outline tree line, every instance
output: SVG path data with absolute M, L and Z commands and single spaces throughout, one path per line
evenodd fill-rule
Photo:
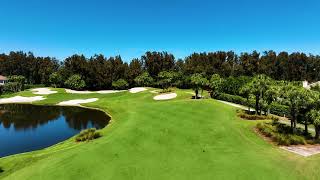
M 103 89 L 126 88 L 146 83 L 140 80 L 147 80 L 147 84 L 153 86 L 159 86 L 166 72 L 173 73 L 175 85 L 181 88 L 189 88 L 191 85 L 191 75 L 198 73 L 209 79 L 213 74 L 217 74 L 224 78 L 227 77 L 252 76 L 260 74 L 264 74 L 269 77 L 276 80 L 298 81 L 307 80 L 312 82 L 320 80 L 320 56 L 296 52 L 294 53 L 269 51 L 262 53 L 255 51 L 249 53 L 245 52 L 238 55 L 232 51 L 221 51 L 206 53 L 194 53 L 184 59 L 176 59 L 173 54 L 165 52 L 147 52 L 138 59 L 134 59 L 129 62 L 122 60 L 121 56 L 109 57 L 100 54 L 88 58 L 83 55 L 73 55 L 61 61 L 51 57 L 39 57 L 32 54 L 19 51 L 6 54 L 0 54 L 0 74 L 7 76 L 18 75 L 24 76 L 28 84 L 37 84 L 54 85 L 60 87 L 65 87 L 71 84 L 80 83 L 79 89 L 87 89 L 96 90 Z M 69 83 L 65 83 L 69 79 Z
M 297 123 L 305 124 L 305 134 L 308 134 L 308 125 L 314 124 L 316 133 L 315 139 L 320 139 L 320 85 L 308 90 L 303 88 L 301 81 L 306 80 L 311 82 L 319 80 L 320 64 L 320 57 L 311 54 L 307 55 L 303 53 L 290 53 L 285 52 L 277 53 L 270 51 L 261 54 L 257 52 L 237 54 L 231 51 L 227 52 L 218 51 L 210 53 L 194 53 L 184 59 L 176 59 L 172 54 L 165 52 L 147 52 L 138 59 L 127 62 L 123 61 L 121 56 L 109 57 L 102 55 L 95 55 L 89 58 L 82 55 L 72 55 L 61 62 L 51 57 L 36 57 L 32 53 L 14 52 L 7 54 L 0 54 L 0 74 L 9 76 L 9 83 L 4 88 L 14 92 L 24 89 L 24 82 L 31 84 L 40 84 L 51 85 L 55 87 L 65 87 L 73 89 L 88 89 L 92 90 L 109 89 L 125 89 L 136 86 L 146 86 L 161 87 L 165 93 L 172 86 L 182 88 L 192 88 L 196 91 L 194 98 L 201 98 L 203 90 L 209 90 L 211 97 L 252 107 L 258 115 L 271 113 L 289 117 L 291 121 L 291 130 L 294 135 L 297 130 Z

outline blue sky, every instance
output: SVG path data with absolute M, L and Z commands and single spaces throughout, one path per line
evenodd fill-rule
M 133 58 L 139 57 L 146 51 L 167 51 L 173 53 L 177 57 L 182 58 L 194 52 L 225 50 L 233 50 L 239 52 L 256 50 L 263 51 L 272 49 L 278 51 L 302 51 L 307 53 L 320 54 L 320 0 L 314 0 L 200 0 L 85 0 L 7 0 L 0 0 L 0 53 L 6 53 L 13 50 L 33 51 L 36 55 L 47 56 L 53 56 L 62 59 L 75 53 L 81 53 L 89 56 L 100 53 L 108 56 L 121 55 L 125 61 L 129 61 Z

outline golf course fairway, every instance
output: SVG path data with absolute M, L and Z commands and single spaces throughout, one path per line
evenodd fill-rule
M 154 94 L 150 90 L 134 94 L 127 92 L 122 92 L 111 94 L 67 94 L 64 89 L 57 89 L 51 88 L 59 93 L 43 96 L 47 99 L 32 104 L 57 104 L 62 101 L 77 99 L 96 98 L 100 100 L 83 105 L 89 107 L 98 108 L 108 113 L 112 118 L 111 123 L 101 131 L 103 137 L 89 142 L 76 143 L 73 138 L 48 148 L 32 152 L 5 157 L 0 159 L 0 166 L 3 171 L 0 175 L 0 179 L 35 180 L 41 179 L 46 180 L 71 179 L 76 180 L 102 179 L 123 180 L 173 180 L 238 179 L 319 179 L 320 154 L 306 158 L 280 149 L 264 140 L 255 133 L 253 129 L 257 122 L 241 120 L 236 115 L 236 108 L 227 105 L 211 99 L 197 100 L 191 100 L 190 90 L 176 90 L 177 98 L 164 101 L 153 101 Z M 34 96 L 31 91 L 25 91 L 13 95 Z

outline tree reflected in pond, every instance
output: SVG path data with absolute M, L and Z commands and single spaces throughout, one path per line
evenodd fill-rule
M 68 124 L 69 127 L 74 129 L 79 130 L 85 129 L 89 127 L 93 127 L 97 129 L 100 129 L 106 126 L 110 119 L 104 112 L 96 110 L 77 107 L 46 106 L 40 106 L 24 104 L 8 104 L 4 105 L 0 105 L 0 123 L 6 128 L 10 128 L 12 125 L 16 131 L 20 130 L 33 129 L 46 124 L 51 121 L 57 120 L 60 116 L 64 116 L 65 120 Z
M 67 107 L 69 108 L 63 110 L 62 113 L 66 120 L 69 126 L 70 127 L 79 130 L 85 129 L 89 126 L 94 128 L 99 129 L 103 128 L 109 122 L 110 118 L 106 118 L 106 114 L 104 112 L 92 109 L 90 109 L 91 114 L 86 111 L 89 109 L 85 109 L 77 107 Z
M 7 104 L 5 105 L 0 105 L 0 138 L 1 136 L 0 145 L 1 149 L 0 153 L 0 157 L 23 152 L 35 150 L 47 147 L 67 139 L 77 134 L 82 130 L 92 128 L 100 129 L 106 126 L 110 120 L 110 117 L 103 112 L 98 110 L 76 107 L 48 106 L 41 106 L 22 104 Z

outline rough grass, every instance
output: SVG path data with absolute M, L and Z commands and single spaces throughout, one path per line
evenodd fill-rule
M 191 100 L 188 91 L 176 90 L 178 97 L 173 100 L 159 102 L 152 99 L 154 94 L 147 91 L 135 94 L 125 92 L 102 95 L 98 94 L 76 95 L 64 93 L 63 89 L 59 89 L 59 93 L 46 96 L 46 100 L 36 104 L 55 104 L 61 101 L 82 98 L 97 98 L 101 100 L 85 105 L 92 107 L 99 108 L 109 113 L 112 117 L 112 122 L 105 128 L 101 130 L 103 137 L 87 143 L 76 143 L 73 138 L 49 148 L 29 153 L 21 154 L 0 159 L 0 165 L 4 170 L 0 177 L 4 179 L 16 179 L 31 180 L 44 179 L 48 180 L 65 179 L 111 179 L 115 180 L 122 179 L 154 180 L 161 179 L 175 180 L 214 179 L 318 179 L 320 156 L 313 156 L 309 158 L 303 158 L 280 149 L 266 142 L 252 131 L 257 122 L 251 121 L 244 121 L 236 116 L 236 109 L 211 99 L 201 100 Z M 20 93 L 30 95 L 28 91 Z

